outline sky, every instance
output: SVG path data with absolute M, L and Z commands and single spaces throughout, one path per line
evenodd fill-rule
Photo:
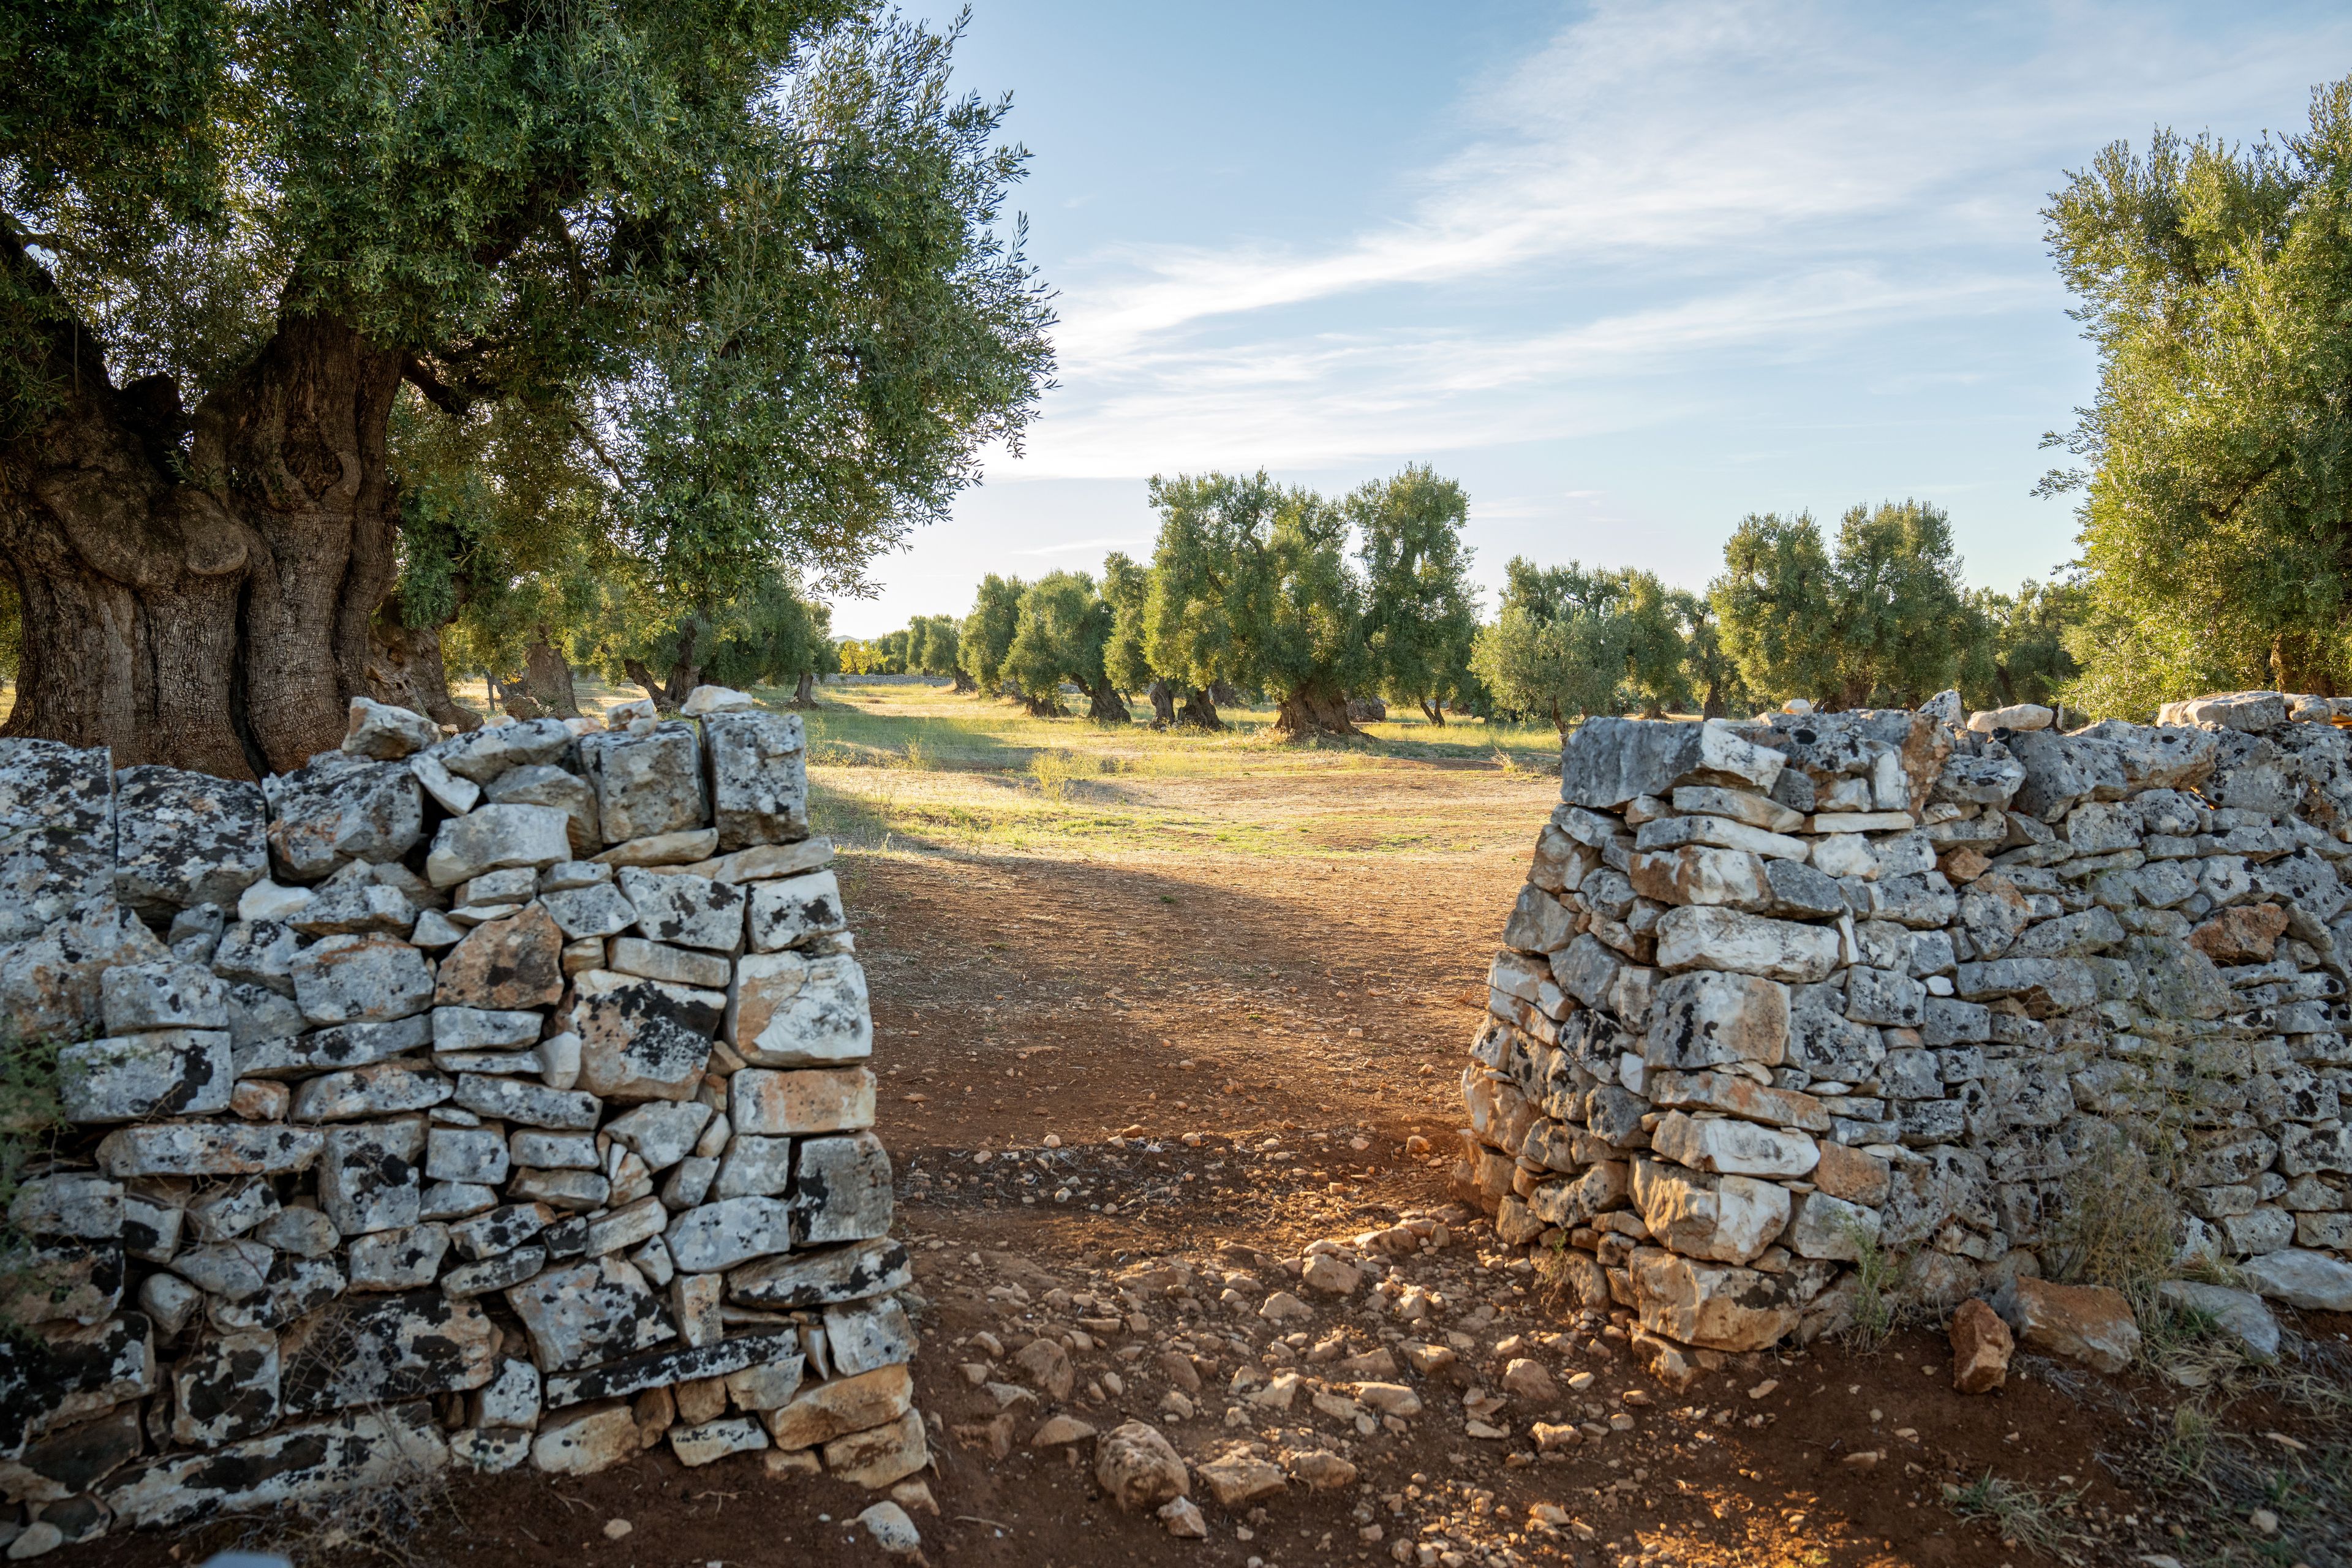
M 1509 558 L 1643 567 L 1696 589 L 1719 569 L 1722 541 L 1748 512 L 1808 510 L 1829 525 L 1851 504 L 1917 496 L 1949 510 L 1970 582 L 2011 590 L 2073 555 L 2073 501 L 2030 493 L 2061 455 L 2040 447 L 2094 393 L 2096 368 L 2048 257 L 2041 207 L 2101 146 L 2164 127 L 2241 142 L 2303 124 L 2314 86 L 2352 70 L 2352 8 L 2315 5 L 1842 5 L 1717 0 L 1640 5 L 1286 0 L 1154 6 L 1052 0 L 975 0 L 956 68 L 962 86 L 1014 99 L 1005 132 L 1033 155 L 1013 203 L 1029 220 L 1029 255 L 1055 295 L 1057 371 L 1021 454 L 990 452 L 983 481 L 873 571 L 878 595 L 834 605 L 837 635 L 878 636 L 918 614 L 964 613 L 982 574 L 1095 569 L 1108 549 L 1147 558 L 1157 526 L 1145 490 L 1152 474 L 1265 468 L 1280 480 L 1338 492 L 1420 462 L 1464 483 L 1488 612 Z

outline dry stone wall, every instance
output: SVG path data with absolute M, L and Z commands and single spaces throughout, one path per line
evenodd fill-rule
M 2352 933 L 2352 736 L 2333 700 L 2239 692 L 2171 706 L 2156 727 L 2108 721 L 2061 733 L 2045 708 L 1964 715 L 1949 692 L 1922 710 L 1781 713 L 1751 723 L 1589 720 L 1563 746 L 1561 793 L 1489 973 L 1489 1007 L 1464 1080 L 1469 1123 L 1456 1173 L 1511 1242 L 1552 1248 L 1588 1305 L 1629 1307 L 1653 1335 L 1707 1350 L 1748 1350 L 1844 1322 L 1866 1247 L 1897 1260 L 1916 1295 L 1948 1303 L 2039 1272 L 2064 1231 L 2067 1198 L 2133 1135 L 2185 1205 L 2179 1249 L 2235 1265 L 2263 1294 L 2294 1306 L 2352 1310 L 2352 1056 L 2344 996 Z
M 400 1482 L 451 1466 L 586 1473 L 667 1440 L 687 1464 L 765 1448 L 770 1465 L 887 1485 L 928 1460 L 910 1392 L 906 1252 L 891 1239 L 891 1165 L 875 1135 L 868 1000 L 825 840 L 809 836 L 800 721 L 703 688 L 680 719 L 511 722 L 446 739 L 417 714 L 357 701 L 344 747 L 257 785 L 155 767 L 111 768 L 108 753 L 30 740 L 0 742 L 0 999 L 16 1040 L 56 1040 L 68 1133 L 15 1192 L 5 1314 L 21 1331 L 0 1340 L 0 1490 L 25 1510 L 0 1535 L 30 1545 Z

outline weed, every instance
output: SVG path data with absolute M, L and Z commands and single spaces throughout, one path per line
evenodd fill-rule
M 1029 771 L 1042 795 L 1053 800 L 1068 800 L 1073 784 L 1077 779 L 1093 775 L 1097 770 L 1090 759 L 1083 759 L 1066 749 L 1036 752 L 1030 759 Z
M 2092 1142 L 2061 1184 L 2061 1211 L 2053 1225 L 2043 1256 L 2050 1278 L 2061 1283 L 2087 1283 L 2113 1287 L 2134 1298 L 2137 1307 L 2169 1272 L 2180 1221 L 2177 1199 L 2147 1148 L 2116 1129 Z
M 59 1095 L 58 1041 L 26 1044 L 0 1043 L 0 1222 L 9 1214 L 27 1168 L 53 1152 L 58 1135 L 66 1125 Z M 45 1289 L 31 1241 L 8 1224 L 0 1223 L 0 1332 L 16 1334 L 25 1331 L 15 1309 L 28 1294 Z
M 2053 1553 L 2081 1534 L 2067 1522 L 2066 1512 L 2088 1489 L 2080 1489 L 2046 1499 L 2028 1486 L 1997 1478 L 1990 1471 L 1966 1487 L 1946 1487 L 1946 1501 L 1960 1519 L 1986 1523 L 1997 1531 L 2004 1543 L 2014 1543 Z
M 1888 1340 L 1896 1325 L 1897 1311 L 1890 1290 L 1899 1272 L 1898 1260 L 1885 1249 L 1878 1235 L 1857 1222 L 1849 1221 L 1849 1235 L 1855 1250 L 1854 1296 L 1843 1338 L 1852 1348 L 1865 1352 L 1877 1350 Z

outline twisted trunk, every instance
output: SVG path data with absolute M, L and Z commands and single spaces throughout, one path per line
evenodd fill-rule
M 467 731 L 482 727 L 483 717 L 456 701 L 449 691 L 437 627 L 411 628 L 402 623 L 388 602 L 372 625 L 373 656 L 368 670 L 370 696 L 426 714 L 437 723 Z
M 547 715 L 567 719 L 580 717 L 572 669 L 562 653 L 552 645 L 546 626 L 540 626 L 533 640 L 526 648 L 524 685 L 533 700 Z
M 1165 729 L 1176 722 L 1176 710 L 1174 693 L 1166 681 L 1155 679 L 1148 689 L 1147 696 L 1154 713 L 1153 725 L 1154 729 Z
M 1177 710 L 1174 723 L 1183 726 L 1211 731 L 1222 730 L 1226 727 L 1217 712 L 1215 700 L 1209 689 L 1188 689 L 1183 704 Z
M 1089 710 L 1087 717 L 1094 722 L 1128 724 L 1131 718 L 1126 700 L 1106 679 L 1096 683 L 1088 691 Z
M 794 694 L 789 705 L 796 709 L 815 709 L 818 705 L 814 694 L 815 675 L 812 672 L 803 672 L 799 676 Z
M 1444 727 L 1446 721 L 1444 717 L 1443 703 L 1423 700 L 1420 703 L 1423 711 L 1433 725 L 1436 727 Z
M 979 689 L 977 684 L 967 672 L 960 668 L 953 671 L 953 681 L 952 693 L 957 694 L 975 694 Z
M 1348 700 L 1344 692 L 1328 683 L 1310 682 L 1285 695 L 1277 705 L 1276 731 L 1289 739 L 1300 739 L 1314 735 L 1355 736 L 1362 734 L 1349 716 Z
M 161 377 L 117 390 L 105 376 L 100 348 L 76 321 L 60 315 L 42 351 L 55 404 L 0 445 L 0 562 L 23 604 L 23 640 L 17 702 L 1 733 L 112 747 L 117 765 L 156 762 L 236 778 L 290 769 L 341 741 L 350 698 L 369 692 L 373 624 L 393 581 L 395 510 L 385 456 L 389 415 L 401 379 L 399 356 L 370 346 L 349 324 L 320 315 L 289 319 L 242 373 L 183 417 L 175 387 Z M 49 281 L 12 237 L 0 235 L 0 266 L 43 292 Z

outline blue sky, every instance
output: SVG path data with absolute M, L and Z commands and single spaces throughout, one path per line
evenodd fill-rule
M 2070 504 L 2029 494 L 2053 458 L 2037 442 L 2092 394 L 2095 366 L 2048 260 L 2038 208 L 2102 144 L 2162 125 L 2242 140 L 2302 123 L 2314 85 L 2352 70 L 2352 12 L 2339 5 L 1634 4 L 1203 3 L 1164 7 L 1050 0 L 976 0 L 958 72 L 972 89 L 1015 95 L 1008 132 L 1034 154 L 1015 204 L 1029 216 L 1032 256 L 1057 293 L 1059 374 L 1021 458 L 993 453 L 984 483 L 876 570 L 879 596 L 835 605 L 838 632 L 874 636 L 921 613 L 963 612 L 981 574 L 1095 568 L 1108 548 L 1148 555 L 1154 527 L 1144 488 L 1152 473 L 1265 468 L 1283 479 L 1335 490 L 1424 461 L 1468 488 L 1478 577 L 1492 588 L 1511 555 L 1641 566 L 1695 588 L 1718 570 L 1722 540 L 1747 511 L 1811 510 L 1827 521 L 1853 502 L 1918 495 L 1950 510 L 1972 581 L 2009 588 L 2072 555 Z

